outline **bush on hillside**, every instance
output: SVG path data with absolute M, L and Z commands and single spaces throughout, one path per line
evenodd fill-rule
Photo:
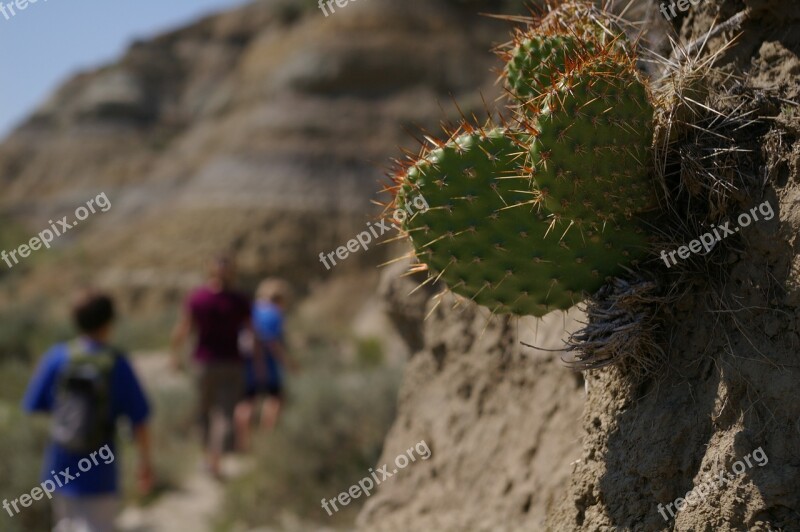
M 232 482 L 228 490 L 220 525 L 221 531 L 289 522 L 298 518 L 330 526 L 351 525 L 365 499 L 361 497 L 331 517 L 320 507 L 320 500 L 333 498 L 365 476 L 379 458 L 384 438 L 394 418 L 396 397 L 400 380 L 400 371 L 388 368 L 376 368 L 368 370 L 347 370 L 332 374 L 318 370 L 303 374 L 291 382 L 291 394 L 276 432 L 258 442 L 255 454 L 256 465 L 245 475 Z

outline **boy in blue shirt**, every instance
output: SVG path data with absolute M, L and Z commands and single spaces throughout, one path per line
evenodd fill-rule
M 262 429 L 271 430 L 277 423 L 284 399 L 284 377 L 287 364 L 294 370 L 295 364 L 287 356 L 284 334 L 284 314 L 288 306 L 291 293 L 288 283 L 280 279 L 268 278 L 260 283 L 252 311 L 253 332 L 263 349 L 266 374 L 257 370 L 256 361 L 252 352 L 246 362 L 246 390 L 244 399 L 237 405 L 236 412 L 237 444 L 241 451 L 248 450 L 250 445 L 250 427 L 257 400 L 263 399 L 261 408 L 260 425 Z
M 55 346 L 46 353 L 29 385 L 23 400 L 23 408 L 30 413 L 41 412 L 52 414 L 51 441 L 46 452 L 43 476 L 39 499 L 44 495 L 53 500 L 55 532 L 79 530 L 90 532 L 112 532 L 119 507 L 119 483 L 117 462 L 115 458 L 115 428 L 118 418 L 126 418 L 132 425 L 139 456 L 139 489 L 146 494 L 151 490 L 153 480 L 150 453 L 150 437 L 147 423 L 150 411 L 144 392 L 130 364 L 123 354 L 108 344 L 115 315 L 113 301 L 106 295 L 88 290 L 76 301 L 71 316 L 82 336 L 72 342 Z

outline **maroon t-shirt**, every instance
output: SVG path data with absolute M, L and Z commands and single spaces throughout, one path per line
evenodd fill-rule
M 206 287 L 198 289 L 189 296 L 186 306 L 191 317 L 197 336 L 197 342 L 194 353 L 194 359 L 200 363 L 217 362 L 237 362 L 242 360 L 239 348 L 239 334 L 246 325 L 250 317 L 251 307 L 249 299 L 244 295 L 234 291 L 214 292 Z

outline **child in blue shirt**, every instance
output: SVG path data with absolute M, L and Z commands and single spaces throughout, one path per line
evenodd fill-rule
M 150 491 L 153 479 L 150 455 L 150 439 L 148 427 L 150 408 L 141 386 L 125 356 L 108 344 L 115 315 L 113 301 L 106 295 L 88 290 L 77 300 L 71 315 L 82 336 L 72 342 L 55 346 L 46 353 L 30 383 L 23 400 L 23 408 L 30 413 L 43 412 L 52 415 L 51 441 L 47 449 L 39 499 L 45 496 L 53 500 L 55 530 L 79 530 L 91 532 L 112 532 L 119 508 L 119 477 L 115 451 L 115 426 L 118 418 L 126 418 L 132 425 L 139 456 L 139 488 L 144 494 Z
M 284 381 L 285 369 L 288 363 L 284 335 L 284 314 L 289 302 L 290 290 L 288 283 L 280 279 L 270 278 L 263 281 L 258 287 L 256 299 L 252 312 L 253 331 L 262 347 L 263 359 L 259 369 L 259 361 L 253 358 L 253 352 L 246 360 L 246 379 L 247 387 L 245 397 L 237 407 L 236 416 L 238 447 L 242 450 L 249 449 L 250 440 L 250 427 L 257 400 L 263 399 L 261 410 L 260 423 L 261 428 L 271 430 L 277 422 L 284 399 Z

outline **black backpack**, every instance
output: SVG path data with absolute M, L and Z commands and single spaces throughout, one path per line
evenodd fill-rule
M 74 342 L 68 346 L 68 359 L 61 371 L 58 380 L 51 429 L 51 437 L 54 443 L 71 452 L 78 454 L 87 454 L 112 441 L 115 435 L 115 421 L 112 417 L 111 406 L 111 375 L 119 354 L 109 347 L 90 355 L 80 343 Z

